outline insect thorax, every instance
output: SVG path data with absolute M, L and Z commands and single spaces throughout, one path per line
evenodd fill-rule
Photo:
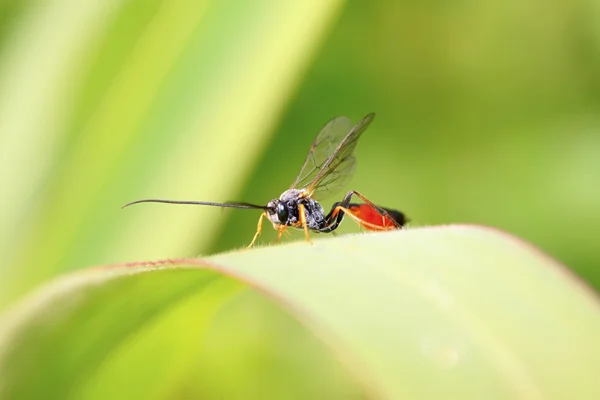
M 318 230 L 326 224 L 324 211 L 321 205 L 315 200 L 309 197 L 309 193 L 304 189 L 289 189 L 282 194 L 279 199 L 275 199 L 269 202 L 267 206 L 271 209 L 267 210 L 267 215 L 276 230 L 281 226 L 292 226 L 298 228 L 302 228 L 300 217 L 300 204 L 304 205 L 307 227 L 311 230 Z

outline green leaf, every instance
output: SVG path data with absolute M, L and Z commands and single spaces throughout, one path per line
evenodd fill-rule
M 210 398 L 304 398 L 358 396 L 373 398 L 600 398 L 597 372 L 600 368 L 600 317 L 598 300 L 588 288 L 568 274 L 563 267 L 520 240 L 494 230 L 464 226 L 448 226 L 317 240 L 311 245 L 302 242 L 217 255 L 203 260 L 179 260 L 92 269 L 59 279 L 30 295 L 0 320 L 0 398 L 61 398 L 75 394 L 80 398 L 134 397 L 147 398 L 197 397 Z

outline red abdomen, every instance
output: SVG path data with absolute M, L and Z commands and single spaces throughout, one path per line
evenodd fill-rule
M 355 216 L 368 224 L 361 224 L 365 229 L 372 230 L 384 230 L 397 229 L 398 225 L 403 226 L 406 222 L 404 215 L 400 212 L 383 208 L 388 214 L 387 216 L 383 216 L 371 206 L 367 204 L 350 204 L 348 209 Z

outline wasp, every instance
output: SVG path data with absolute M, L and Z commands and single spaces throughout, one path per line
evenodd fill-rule
M 279 241 L 283 233 L 290 227 L 304 230 L 306 242 L 310 242 L 309 231 L 324 233 L 334 232 L 346 215 L 365 229 L 375 231 L 401 229 L 408 221 L 402 212 L 376 205 L 356 190 L 349 190 L 341 201 L 335 203 L 327 214 L 319 201 L 338 192 L 351 178 L 357 165 L 354 153 L 358 140 L 374 119 L 375 113 L 370 113 L 354 126 L 347 117 L 337 117 L 331 120 L 322 128 L 311 146 L 302 168 L 290 188 L 282 193 L 279 198 L 271 200 L 265 206 L 241 202 L 230 202 L 222 203 L 199 201 L 186 201 L 155 199 L 144 199 L 127 203 L 123 208 L 140 203 L 158 203 L 198 205 L 263 210 L 258 221 L 256 233 L 247 248 L 252 247 L 262 232 L 263 218 L 267 218 L 278 232 L 276 241 Z M 360 199 L 363 203 L 351 203 L 353 195 Z

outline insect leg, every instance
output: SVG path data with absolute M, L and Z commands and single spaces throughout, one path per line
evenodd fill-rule
M 306 220 L 305 208 L 304 204 L 300 203 L 298 208 L 299 212 L 299 218 L 305 233 L 305 237 L 307 242 L 311 243 L 308 231 L 308 228 Z
M 326 221 L 326 225 L 321 229 L 319 229 L 319 232 L 326 233 L 334 232 L 342 221 L 344 216 L 344 212 L 340 210 L 340 206 L 343 202 L 337 202 L 333 205 L 329 214 L 325 217 Z
M 285 231 L 286 233 L 286 227 L 284 226 L 280 226 L 278 229 L 278 233 L 276 238 L 275 243 L 278 243 L 280 241 L 281 237 L 282 236 Z
M 250 249 L 253 245 L 261 233 L 262 231 L 262 223 L 263 217 L 267 217 L 266 213 L 263 212 L 260 216 L 257 225 L 257 230 L 251 242 L 246 248 L 246 249 Z

